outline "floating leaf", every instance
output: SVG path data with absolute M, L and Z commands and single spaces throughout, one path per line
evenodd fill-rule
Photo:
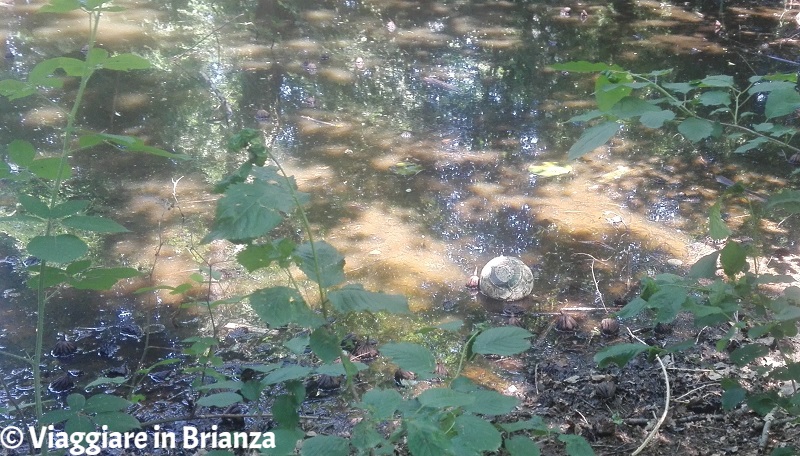
M 621 125 L 613 121 L 609 121 L 590 128 L 583 132 L 579 139 L 570 149 L 567 157 L 571 160 L 579 158 L 599 147 L 607 143 L 617 132 Z
M 296 256 L 301 259 L 299 267 L 310 279 L 326 288 L 340 284 L 345 281 L 344 270 L 345 259 L 332 245 L 324 241 L 314 241 L 313 244 L 307 242 L 298 246 L 295 252 Z
M 424 170 L 423 166 L 417 163 L 409 162 L 400 162 L 389 168 L 390 172 L 397 175 L 406 177 L 415 175 L 419 173 Z
M 75 215 L 63 219 L 62 222 L 65 226 L 75 229 L 100 233 L 115 233 L 130 232 L 125 227 L 110 219 L 98 216 Z
M 385 311 L 390 313 L 405 314 L 410 313 L 407 297 L 400 295 L 393 295 L 368 291 L 364 290 L 362 286 L 357 284 L 350 284 L 340 289 L 332 291 L 328 294 L 328 299 L 336 310 L 341 313 L 356 312 L 364 311 L 377 312 Z
M 73 235 L 65 234 L 53 236 L 37 236 L 31 239 L 26 248 L 30 254 L 42 260 L 58 263 L 68 263 L 82 257 L 88 250 L 88 245 L 79 238 Z
M 386 344 L 380 347 L 380 352 L 385 356 L 389 358 L 401 368 L 415 373 L 422 378 L 429 378 L 433 373 L 436 363 L 433 354 L 426 348 L 418 344 L 408 343 L 392 343 Z
M 572 166 L 570 165 L 563 166 L 555 162 L 543 162 L 542 164 L 529 166 L 528 171 L 532 174 L 544 177 L 550 177 L 557 176 L 565 174 L 572 172 Z
M 525 351 L 530 348 L 530 341 L 527 339 L 534 335 L 530 332 L 522 328 L 514 326 L 502 326 L 488 329 L 476 337 L 473 346 L 473 352 L 481 354 L 493 354 L 507 356 L 517 354 Z

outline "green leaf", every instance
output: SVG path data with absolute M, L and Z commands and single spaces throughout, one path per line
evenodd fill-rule
M 571 434 L 560 434 L 557 439 L 567 444 L 566 445 L 566 451 L 569 456 L 592 456 L 595 454 L 586 440 L 582 436 Z
M 648 306 L 648 302 L 640 297 L 636 297 L 627 303 L 617 314 L 618 318 L 624 319 L 631 318 L 637 315 Z
M 709 91 L 701 94 L 698 100 L 702 105 L 707 106 L 730 106 L 731 102 L 731 98 L 729 93 L 724 91 Z
M 65 57 L 58 57 L 45 60 L 36 65 L 30 72 L 28 78 L 28 82 L 37 86 L 56 88 L 62 87 L 63 83 L 62 77 L 54 77 L 57 70 L 62 69 L 67 76 L 76 77 L 82 77 L 85 67 L 85 62 L 77 59 Z
M 627 96 L 632 92 L 631 88 L 624 85 L 624 83 L 633 81 L 629 74 L 614 74 L 610 77 L 606 74 L 600 74 L 595 81 L 595 97 L 598 107 L 601 111 L 608 112 L 621 100 Z
M 534 415 L 531 419 L 523 421 L 519 421 L 507 423 L 501 423 L 500 427 L 508 433 L 513 433 L 522 430 L 528 430 L 533 431 L 534 434 L 543 435 L 547 435 L 553 432 L 553 431 L 544 421 L 540 416 Z
M 307 242 L 298 246 L 295 253 L 301 260 L 299 267 L 311 280 L 319 284 L 323 287 L 328 288 L 339 284 L 345 281 L 344 270 L 345 259 L 333 246 L 324 241 L 316 241 L 312 243 Z
M 102 393 L 91 396 L 87 399 L 84 407 L 83 408 L 83 412 L 88 413 L 115 412 L 127 409 L 132 403 L 120 397 Z
M 579 139 L 570 149 L 568 153 L 568 159 L 572 160 L 580 157 L 607 143 L 617 132 L 621 125 L 617 122 L 609 121 L 590 128 L 583 132 Z
M 303 379 L 310 375 L 312 371 L 312 368 L 303 366 L 293 365 L 282 367 L 268 374 L 264 379 L 264 383 L 267 385 L 271 385 L 291 380 Z
M 737 242 L 730 241 L 726 245 L 720 252 L 720 262 L 726 275 L 731 278 L 738 273 L 743 271 L 747 263 L 746 250 Z
M 775 408 L 778 403 L 779 399 L 777 392 L 773 391 L 766 391 L 768 392 L 750 395 L 747 399 L 747 405 L 759 415 L 764 416 L 771 412 Z
M 328 298 L 334 308 L 337 312 L 344 313 L 365 311 L 376 312 L 384 311 L 397 314 L 408 314 L 410 311 L 407 298 L 401 295 L 392 295 L 368 291 L 364 290 L 362 286 L 357 284 L 350 284 L 340 289 L 332 291 L 328 294 Z
M 752 95 L 760 93 L 769 93 L 775 90 L 780 89 L 790 89 L 794 90 L 795 83 L 786 81 L 769 81 L 767 82 L 761 82 L 757 84 L 752 85 L 748 90 L 748 94 Z
M 301 430 L 295 427 L 287 428 L 287 427 L 272 429 L 271 431 L 274 435 L 274 441 L 275 447 L 268 450 L 269 456 L 286 456 L 295 455 L 295 448 L 299 440 L 303 439 L 305 433 Z M 268 448 L 268 447 L 262 444 L 262 448 Z
M 504 446 L 511 456 L 538 456 L 541 454 L 539 448 L 530 438 L 523 436 L 513 436 L 505 440 Z
M 86 135 L 79 137 L 79 146 L 85 148 L 106 142 L 115 146 L 119 150 L 130 152 L 140 152 L 176 160 L 188 160 L 192 157 L 182 154 L 171 153 L 161 149 L 147 145 L 139 138 L 123 135 L 117 135 L 105 133 L 93 133 L 95 134 Z
M 525 351 L 530 348 L 530 341 L 527 339 L 533 336 L 532 332 L 516 326 L 504 326 L 487 329 L 477 336 L 473 345 L 473 352 L 481 354 L 493 354 L 507 356 L 517 354 Z
M 407 442 L 408 448 L 413 456 L 436 456 L 455 455 L 450 441 L 446 434 L 429 420 L 423 418 L 421 419 L 409 419 L 406 421 L 407 431 Z
M 456 319 L 451 321 L 449 321 L 438 325 L 435 327 L 445 331 L 455 332 L 460 330 L 464 325 L 464 321 L 460 319 Z
M 29 280 L 27 284 L 31 289 L 38 289 L 40 282 L 43 287 L 46 288 L 68 281 L 69 277 L 64 270 L 46 265 L 42 270 L 41 266 L 37 266 L 36 270 L 39 274 L 32 276 Z
M 315 355 L 316 355 L 325 363 L 330 363 L 341 356 L 342 350 L 340 344 L 341 338 L 331 331 L 324 327 L 319 327 L 312 332 L 310 336 L 310 346 Z
M 629 119 L 649 113 L 662 112 L 661 108 L 640 98 L 631 96 L 626 96 L 617 102 L 609 111 L 610 114 L 622 119 Z
M 753 361 L 758 358 L 765 356 L 770 352 L 769 348 L 762 344 L 758 343 L 751 343 L 740 347 L 730 353 L 730 359 L 738 366 L 743 366 Z
M 130 53 L 122 53 L 114 56 L 108 59 L 103 63 L 102 67 L 109 70 L 125 71 L 141 69 L 149 69 L 151 66 L 150 62 L 146 59 Z
M 69 434 L 80 433 L 86 433 L 95 431 L 96 427 L 93 421 L 88 416 L 82 415 L 78 415 L 66 421 L 64 428 L 65 432 Z
M 96 386 L 113 385 L 120 385 L 125 383 L 128 381 L 128 377 L 115 377 L 111 378 L 107 377 L 99 377 L 88 384 L 84 387 L 88 391 Z
M 770 378 L 778 380 L 795 382 L 800 381 L 800 362 L 789 362 L 784 366 L 778 367 L 769 374 Z
M 204 396 L 197 400 L 198 405 L 206 407 L 215 407 L 224 408 L 243 401 L 242 395 L 234 392 L 227 391 Z
M 718 200 L 709 210 L 709 234 L 712 239 L 718 240 L 727 239 L 731 234 L 730 230 L 722 219 L 720 202 Z
M 495 391 L 489 390 L 479 390 L 469 393 L 474 397 L 475 401 L 470 405 L 465 406 L 465 410 L 476 414 L 489 415 L 504 415 L 512 412 L 519 404 L 519 400 L 513 397 L 507 396 Z
M 353 429 L 350 440 L 351 444 L 362 452 L 359 454 L 366 454 L 375 455 L 379 454 L 394 455 L 394 450 L 389 442 L 381 434 L 376 431 L 371 423 L 367 421 L 360 421 Z
M 732 76 L 728 75 L 712 75 L 707 77 L 700 81 L 700 87 L 711 87 L 730 88 L 734 88 L 734 81 Z
M 278 262 L 279 267 L 284 268 L 288 268 L 294 260 L 294 252 L 296 248 L 296 244 L 290 240 L 282 238 L 272 241 L 271 243 L 258 245 L 254 244 L 250 244 L 243 250 L 237 254 L 237 261 L 249 271 L 247 272 L 252 272 L 258 269 L 268 267 L 274 262 Z
M 369 391 L 362 396 L 362 402 L 357 406 L 363 409 L 370 411 L 373 419 L 380 421 L 388 420 L 393 418 L 403 400 L 402 396 L 396 390 L 383 390 L 376 388 Z
M 69 394 L 66 400 L 67 404 L 71 410 L 76 411 L 82 410 L 86 403 L 86 398 L 82 395 L 77 393 Z
M 792 213 L 800 213 L 800 190 L 784 190 L 773 195 L 768 199 L 766 207 L 768 209 L 780 209 Z
M 688 139 L 693 142 L 697 142 L 703 139 L 710 137 L 714 131 L 714 125 L 707 120 L 694 117 L 690 117 L 681 122 L 678 126 L 678 131 Z
M 667 110 L 658 110 L 660 111 L 649 112 L 643 113 L 640 117 L 640 123 L 644 126 L 648 128 L 661 128 L 665 122 L 671 121 L 676 117 L 674 112 Z
M 310 339 L 308 335 L 300 335 L 289 340 L 283 344 L 287 348 L 294 353 L 299 355 L 304 353 L 309 344 Z
M 26 248 L 30 254 L 42 260 L 49 261 L 56 263 L 68 263 L 82 257 L 88 250 L 87 244 L 79 238 L 73 235 L 65 234 L 53 236 L 37 236 L 31 239 Z
M 298 404 L 295 396 L 291 394 L 283 394 L 277 396 L 273 402 L 271 410 L 274 420 L 282 427 L 295 427 L 299 423 Z
M 575 123 L 580 123 L 589 121 L 597 118 L 604 117 L 606 114 L 599 110 L 592 110 L 572 117 L 566 122 Z
M 733 152 L 739 154 L 747 152 L 753 149 L 757 148 L 763 144 L 769 142 L 768 138 L 761 137 L 757 137 L 749 141 L 735 149 Z
M 780 309 L 775 315 L 775 320 L 780 321 L 789 321 L 793 320 L 800 319 L 800 307 L 792 306 L 787 306 Z
M 687 290 L 681 286 L 670 286 L 663 287 L 648 298 L 648 306 L 657 310 L 656 322 L 661 323 L 670 323 L 676 318 L 688 296 Z
M 93 421 L 98 426 L 107 426 L 108 432 L 125 432 L 140 428 L 141 426 L 137 418 L 129 414 L 118 411 L 110 411 L 108 412 L 101 412 L 94 416 Z
M 475 398 L 470 394 L 452 390 L 449 388 L 441 387 L 439 388 L 430 388 L 421 393 L 417 398 L 423 406 L 439 409 L 450 407 L 459 407 L 475 403 Z
M 457 451 L 459 447 L 469 451 L 486 452 L 495 452 L 499 449 L 502 442 L 501 436 L 497 429 L 491 424 L 485 420 L 470 414 L 462 414 L 455 419 L 454 430 L 459 434 L 452 441 Z M 461 454 L 464 452 L 456 452 Z
M 141 276 L 143 274 L 136 269 L 123 267 L 117 268 L 96 268 L 81 272 L 80 274 L 70 279 L 69 282 L 74 288 L 85 290 L 107 290 L 113 287 L 119 280 Z
M 670 91 L 675 92 L 686 95 L 697 87 L 693 85 L 688 83 L 663 83 L 662 87 Z
M 283 220 L 283 215 L 294 209 L 291 192 L 282 185 L 258 180 L 251 183 L 242 183 L 231 185 L 226 191 L 223 197 L 218 201 L 213 231 L 204 238 L 203 242 L 209 242 L 216 239 L 245 240 L 257 238 L 264 235 L 279 225 Z
M 34 159 L 36 154 L 34 146 L 29 142 L 21 140 L 13 140 L 8 146 L 8 151 L 9 159 L 16 164 L 23 167 L 26 167 L 30 165 Z
M 363 370 L 369 368 L 366 364 L 359 362 L 352 363 L 347 356 L 341 359 L 342 363 L 326 364 L 318 366 L 314 369 L 314 374 L 323 374 L 332 376 L 343 375 L 354 375 Z
M 348 456 L 350 453 L 350 446 L 348 440 L 341 437 L 323 435 L 313 437 L 304 441 L 300 453 L 303 456 Z
M 698 259 L 689 271 L 689 277 L 696 278 L 705 278 L 712 279 L 716 277 L 717 265 L 717 261 L 719 256 L 719 252 L 715 251 Z
M 127 229 L 113 220 L 98 216 L 75 215 L 63 219 L 62 222 L 65 226 L 75 229 L 101 233 L 115 233 L 130 232 Z
M 560 71 L 583 73 L 595 73 L 603 71 L 620 69 L 615 65 L 610 65 L 603 63 L 597 63 L 585 61 L 574 61 L 572 62 L 560 63 L 551 65 L 551 68 Z
M 70 200 L 59 204 L 54 207 L 51 211 L 51 217 L 56 218 L 61 218 L 79 213 L 86 209 L 89 205 L 91 201 L 85 200 Z
M 25 210 L 31 214 L 46 220 L 51 217 L 51 211 L 47 204 L 46 204 L 37 197 L 32 196 L 20 193 L 18 197 L 20 203 Z
M 767 120 L 794 113 L 800 106 L 800 96 L 794 87 L 786 87 L 777 89 L 772 91 L 767 99 L 765 106 L 764 113 Z
M 306 327 L 318 327 L 325 323 L 324 319 L 307 306 L 303 298 L 295 288 L 279 286 L 254 291 L 249 297 L 250 305 L 261 319 L 273 327 L 278 327 L 293 323 Z
M 721 385 L 724 390 L 721 399 L 723 409 L 727 411 L 733 410 L 737 406 L 745 400 L 747 391 L 741 387 L 737 380 L 725 378 L 721 381 Z
M 22 81 L 8 79 L 0 81 L 0 94 L 12 101 L 18 99 L 30 96 L 37 93 L 36 89 L 33 85 L 22 82 Z
M 431 378 L 436 364 L 433 354 L 426 348 L 418 344 L 408 343 L 403 343 L 392 343 L 386 344 L 380 347 L 380 352 L 385 356 L 389 358 L 401 368 L 415 373 L 422 378 Z
M 50 158 L 42 158 L 34 160 L 28 165 L 28 169 L 36 176 L 45 179 L 54 180 L 58 178 L 58 172 L 61 167 L 61 159 L 56 157 Z M 61 178 L 64 179 L 71 177 L 71 168 L 68 166 L 64 166 Z
M 72 418 L 78 415 L 78 411 L 70 409 L 71 410 L 56 409 L 47 412 L 43 414 L 39 422 L 42 425 L 50 424 L 54 424 L 62 422 Z
M 636 343 L 638 344 L 620 344 L 607 347 L 599 351 L 594 357 L 594 361 L 598 363 L 598 367 L 603 368 L 608 366 L 613 363 L 618 365 L 621 368 L 625 366 L 632 358 L 651 349 L 648 345 Z
M 37 12 L 44 13 L 63 13 L 79 9 L 81 8 L 81 4 L 79 0 L 51 0 L 49 4 L 42 6 Z

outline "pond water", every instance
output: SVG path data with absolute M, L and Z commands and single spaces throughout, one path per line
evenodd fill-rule
M 774 36 L 781 8 L 749 10 L 731 5 L 722 16 L 689 3 L 676 5 L 651 1 L 567 4 L 553 2 L 352 0 L 328 1 L 115 1 L 127 10 L 103 16 L 97 44 L 110 52 L 133 52 L 151 59 L 156 69 L 125 74 L 99 72 L 91 83 L 80 120 L 85 129 L 138 136 L 148 144 L 193 157 L 187 164 L 103 148 L 77 154 L 66 194 L 90 196 L 93 212 L 112 216 L 132 232 L 98 240 L 94 254 L 109 264 L 134 266 L 150 273 L 101 295 L 64 290 L 50 303 L 51 342 L 84 328 L 90 338 L 101 340 L 107 328 L 123 328 L 129 319 L 143 328 L 158 328 L 156 344 L 168 351 L 198 324 L 189 311 L 179 311 L 179 303 L 208 295 L 214 299 L 245 292 L 278 278 L 249 276 L 235 267 L 233 247 L 225 243 L 199 244 L 212 220 L 216 197 L 210 188 L 244 159 L 226 152 L 226 138 L 243 128 L 260 128 L 285 167 L 312 198 L 308 212 L 314 229 L 345 256 L 347 278 L 369 288 L 408 296 L 413 309 L 435 320 L 460 315 L 478 320 L 500 315 L 500 308 L 470 294 L 463 285 L 474 270 L 498 254 L 520 256 L 538 272 L 531 306 L 548 313 L 565 307 L 595 307 L 625 296 L 643 273 L 671 272 L 693 260 L 688 246 L 703 240 L 706 210 L 724 188 L 713 177 L 722 174 L 766 193 L 786 185 L 790 174 L 779 157 L 760 155 L 733 157 L 709 144 L 694 146 L 665 131 L 626 131 L 601 151 L 570 164 L 565 153 L 580 134 L 580 127 L 565 123 L 572 115 L 592 107 L 592 79 L 553 72 L 547 65 L 574 60 L 610 62 L 641 71 L 674 68 L 678 80 L 732 71 L 744 79 L 754 72 L 793 71 L 792 66 L 749 51 Z M 80 57 L 89 22 L 80 12 L 66 15 L 36 14 L 43 1 L 0 1 L 0 42 L 6 43 L 0 79 L 24 77 L 37 62 L 58 55 Z M 75 87 L 68 84 L 64 91 L 15 102 L 0 99 L 0 145 L 22 137 L 46 153 L 54 150 Z M 35 335 L 18 329 L 34 323 L 34 304 L 10 267 L 1 312 L 0 346 L 12 352 L 29 350 Z M 142 285 L 183 283 L 205 263 L 223 274 L 212 290 L 196 289 L 187 295 L 133 294 Z M 109 361 L 80 369 L 103 370 L 135 355 L 141 341 L 129 338 Z M 549 162 L 572 166 L 571 173 L 553 177 L 535 176 L 528 167 Z M 15 212 L 14 184 L 2 184 L 3 214 Z M 250 317 L 225 308 L 222 317 L 237 324 Z M 24 242 L 26 235 L 10 225 L 4 230 Z M 787 56 L 792 49 L 773 47 L 764 52 Z M 8 242 L 0 256 L 15 256 L 13 242 Z

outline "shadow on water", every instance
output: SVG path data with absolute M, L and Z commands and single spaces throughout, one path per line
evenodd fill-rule
M 178 2 L 133 7 L 102 24 L 99 45 L 111 51 L 149 52 L 158 70 L 125 75 L 100 73 L 92 83 L 81 121 L 94 130 L 137 135 L 153 145 L 194 157 L 190 166 L 104 148 L 75 156 L 76 178 L 67 185 L 69 194 L 92 195 L 94 211 L 111 215 L 133 232 L 107 238 L 94 250 L 105 261 L 154 271 L 150 277 L 122 284 L 107 296 L 66 292 L 53 304 L 53 342 L 59 333 L 77 338 L 79 327 L 106 328 L 83 337 L 101 340 L 107 333 L 124 342 L 115 358 L 138 358 L 139 342 L 119 335 L 130 319 L 141 328 L 163 325 L 159 343 L 170 349 L 181 332 L 171 321 L 179 303 L 198 297 L 163 294 L 135 300 L 130 293 L 138 287 L 158 283 L 180 285 L 205 262 L 224 273 L 214 298 L 259 286 L 233 265 L 231 247 L 223 243 L 199 246 L 214 211 L 210 187 L 243 160 L 224 151 L 225 137 L 243 127 L 261 128 L 285 166 L 312 197 L 309 213 L 314 227 L 345 256 L 347 277 L 372 289 L 409 295 L 413 308 L 435 322 L 463 315 L 470 323 L 506 323 L 503 306 L 471 295 L 463 286 L 468 276 L 494 255 L 518 255 L 539 272 L 533 297 L 526 304 L 528 327 L 544 333 L 559 308 L 612 308 L 614 301 L 625 300 L 641 275 L 675 270 L 693 259 L 686 246 L 702 237 L 705 210 L 723 189 L 713 176 L 723 174 L 767 191 L 785 184 L 772 161 L 762 160 L 767 173 L 745 172 L 721 150 L 688 150 L 686 144 L 661 132 L 626 132 L 605 148 L 575 163 L 570 174 L 547 178 L 530 173 L 529 166 L 549 162 L 565 164 L 565 153 L 580 132 L 563 120 L 591 106 L 592 81 L 549 72 L 548 64 L 573 60 L 612 61 L 644 71 L 674 66 L 680 79 L 727 71 L 730 62 L 741 63 L 741 56 L 726 54 L 712 17 L 657 2 L 588 3 L 568 11 L 554 5 L 504 1 L 457 3 L 372 1 L 281 2 L 263 0 L 251 5 L 233 1 L 213 2 L 191 10 Z M 77 17 L 36 16 L 19 5 L 2 25 L 0 36 L 14 55 L 1 66 L 3 78 L 23 75 L 41 58 L 79 53 L 85 24 Z M 22 137 L 52 150 L 64 114 L 36 101 L 2 102 L 0 115 L 8 129 L 0 132 L 1 144 Z M 31 323 L 31 302 L 5 303 L 4 335 Z M 224 310 L 223 319 L 239 322 L 248 317 Z M 109 369 L 82 359 L 88 372 Z M 399 164 L 420 171 L 402 175 Z

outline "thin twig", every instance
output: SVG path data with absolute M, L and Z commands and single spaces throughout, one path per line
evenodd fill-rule
M 778 407 L 774 407 L 764 418 L 764 423 L 761 435 L 758 442 L 758 445 L 760 452 L 763 452 L 766 448 L 769 438 L 769 433 L 773 422 L 775 418 L 775 413 Z
M 656 355 L 655 358 L 660 364 L 665 381 L 665 403 L 663 413 L 655 425 L 641 445 L 632 453 L 632 456 L 636 456 L 643 451 L 656 434 L 666 419 L 669 410 L 670 396 L 670 386 L 667 369 L 660 356 Z M 642 343 L 644 343 L 641 339 L 636 336 L 629 330 L 628 331 L 630 336 L 638 340 Z

